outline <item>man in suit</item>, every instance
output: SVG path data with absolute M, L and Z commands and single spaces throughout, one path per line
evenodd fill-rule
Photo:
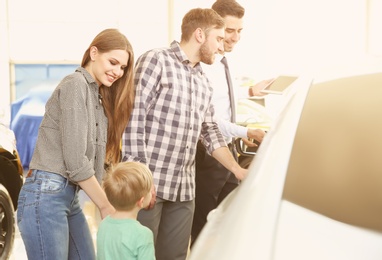
M 235 101 L 232 83 L 231 76 L 228 70 L 228 63 L 225 54 L 232 51 L 237 43 L 240 39 L 240 35 L 243 28 L 243 18 L 245 10 L 240 4 L 233 0 L 217 0 L 211 7 L 225 20 L 224 52 L 216 55 L 215 62 L 211 65 L 202 64 L 203 68 L 211 82 L 214 90 L 212 100 L 215 110 L 215 114 L 214 118 L 227 143 L 229 143 L 234 155 L 237 155 L 232 142 L 233 138 L 240 137 L 250 146 L 255 146 L 257 145 L 247 139 L 253 139 L 260 144 L 265 134 L 263 130 L 249 128 L 235 124 Z M 207 220 L 207 216 L 210 211 L 217 207 L 220 202 L 233 190 L 239 185 L 239 180 L 228 170 L 208 153 L 200 141 L 197 146 L 196 163 L 196 187 L 195 210 L 194 214 L 191 238 L 191 245 L 193 244 Z M 264 88 L 271 80 L 265 80 L 247 89 L 247 96 L 261 95 L 260 90 Z

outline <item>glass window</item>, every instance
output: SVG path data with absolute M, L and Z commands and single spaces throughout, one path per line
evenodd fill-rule
M 15 99 L 17 100 L 27 94 L 30 89 L 46 84 L 59 81 L 60 80 L 67 75 L 75 71 L 79 64 L 14 64 L 15 86 Z

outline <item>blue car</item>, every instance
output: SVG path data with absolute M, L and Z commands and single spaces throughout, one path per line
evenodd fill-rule
M 17 143 L 17 147 L 24 169 L 28 169 L 31 158 L 33 153 L 37 138 L 39 127 L 45 112 L 45 105 L 59 81 L 46 81 L 33 88 L 25 95 L 11 104 L 11 120 L 10 127 L 16 137 Z

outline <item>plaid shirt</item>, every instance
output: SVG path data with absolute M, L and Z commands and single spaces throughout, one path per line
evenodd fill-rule
M 153 173 L 153 177 L 158 197 L 171 201 L 175 201 L 179 195 L 180 201 L 188 201 L 195 198 L 195 158 L 197 141 L 200 137 L 209 153 L 218 148 L 226 145 L 217 125 L 213 120 L 214 111 L 211 103 L 212 89 L 199 63 L 194 68 L 189 65 L 189 60 L 175 40 L 170 48 L 156 49 L 147 52 L 137 59 L 135 78 L 136 94 L 134 108 L 128 125 L 123 136 L 122 150 L 123 154 L 123 161 L 130 160 L 139 161 L 147 164 Z

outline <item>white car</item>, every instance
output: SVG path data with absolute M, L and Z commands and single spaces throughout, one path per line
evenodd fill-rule
M 309 80 L 299 79 L 287 95 L 284 106 L 261 145 L 249 168 L 249 175 L 245 181 L 220 204 L 218 208 L 210 213 L 207 223 L 191 250 L 189 260 L 239 260 L 248 259 L 271 260 L 325 260 L 382 259 L 382 73 L 361 75 L 313 84 Z

